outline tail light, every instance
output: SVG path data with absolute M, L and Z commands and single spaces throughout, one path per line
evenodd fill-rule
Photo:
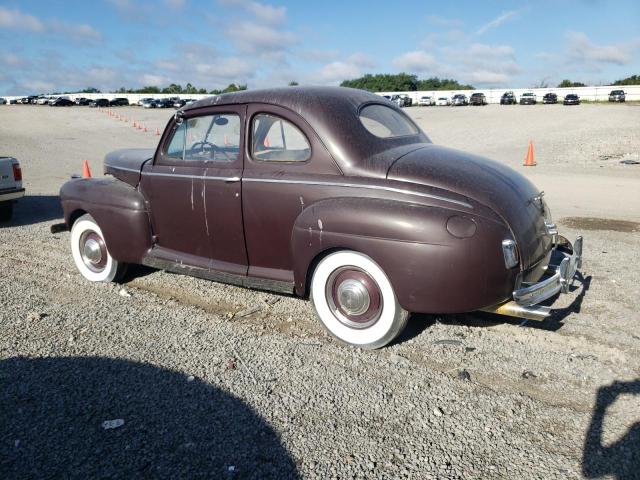
M 22 173 L 21 168 L 19 164 L 12 164 L 13 170 L 14 180 L 17 181 L 22 181 Z
M 519 261 L 519 257 L 516 242 L 512 240 L 503 240 L 502 244 L 505 266 L 508 269 L 512 268 L 518 265 Z

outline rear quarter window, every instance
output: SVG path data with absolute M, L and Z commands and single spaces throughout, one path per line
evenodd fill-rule
M 360 112 L 359 118 L 364 127 L 372 134 L 380 138 L 392 138 L 417 134 L 420 130 L 406 117 L 392 108 L 384 105 L 373 104 L 363 107 Z

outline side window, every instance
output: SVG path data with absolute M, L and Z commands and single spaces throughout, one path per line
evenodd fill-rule
M 269 114 L 258 114 L 253 117 L 252 126 L 252 146 L 251 153 L 253 159 L 262 161 L 281 162 L 302 162 L 308 160 L 312 154 L 309 142 L 303 133 L 292 123 L 280 117 Z
M 238 159 L 240 148 L 240 117 L 236 114 L 226 113 L 196 117 L 187 119 L 175 130 L 166 152 L 167 157 L 182 160 L 186 162 L 233 162 Z
M 166 150 L 166 155 L 171 158 L 176 159 L 182 159 L 184 154 L 186 123 L 184 122 L 175 129 L 171 140 Z

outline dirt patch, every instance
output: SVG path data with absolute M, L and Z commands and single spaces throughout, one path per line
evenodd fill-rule
M 567 217 L 559 220 L 560 223 L 574 229 L 581 230 L 604 230 L 630 233 L 635 232 L 640 232 L 640 223 L 638 222 L 590 217 Z

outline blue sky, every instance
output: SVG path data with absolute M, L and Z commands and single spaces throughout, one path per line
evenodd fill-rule
M 123 86 L 134 87 L 189 82 L 208 89 L 223 87 L 232 82 L 248 84 L 250 88 L 286 85 L 292 79 L 302 84 L 332 84 L 367 73 L 411 72 L 421 77 L 450 77 L 477 87 L 530 87 L 545 83 L 554 85 L 564 78 L 601 85 L 640 72 L 640 3 L 636 0 L 609 2 L 594 0 L 552 2 L 464 1 L 433 2 L 421 1 L 330 1 L 319 2 L 263 0 L 105 0 L 82 1 L 0 0 L 0 95 L 36 93 L 67 90 L 93 86 L 105 91 Z

